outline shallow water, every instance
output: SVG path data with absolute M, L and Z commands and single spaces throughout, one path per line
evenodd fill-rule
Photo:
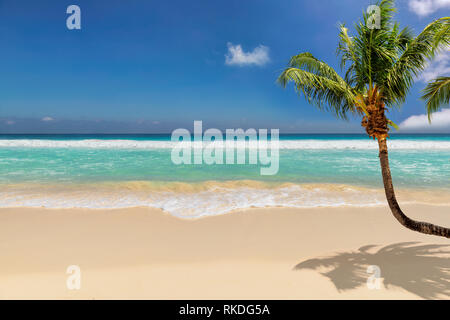
M 205 165 L 175 165 L 171 160 L 171 149 L 175 144 L 168 135 L 146 136 L 24 136 L 15 136 L 0 136 L 0 207 L 25 206 L 108 208 L 143 206 L 157 207 L 179 216 L 199 216 L 207 214 L 217 214 L 250 207 L 281 206 L 304 207 L 354 205 L 379 205 L 384 203 L 376 142 L 362 135 L 296 135 L 282 136 L 280 140 L 279 172 L 272 176 L 260 175 L 260 165 Z M 406 136 L 395 136 L 389 141 L 391 168 L 395 186 L 411 201 L 419 198 L 432 203 L 450 203 L 450 135 L 412 135 Z

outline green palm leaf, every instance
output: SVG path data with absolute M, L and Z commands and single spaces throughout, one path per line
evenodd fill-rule
M 449 105 L 450 101 L 450 77 L 439 77 L 427 85 L 427 87 L 423 90 L 424 94 L 421 98 L 426 101 L 427 107 L 428 118 L 431 123 L 431 117 L 432 113 L 438 111 L 440 107 L 444 104 Z
M 450 17 L 444 17 L 429 24 L 418 36 L 407 43 L 405 49 L 399 58 L 389 69 L 386 76 L 383 91 L 384 94 L 390 102 L 399 104 L 404 102 L 407 94 L 413 83 L 415 78 L 426 68 L 428 60 L 433 58 L 437 52 L 450 45 Z
M 291 58 L 289 63 L 289 67 L 282 72 L 277 81 L 284 87 L 290 82 L 294 83 L 296 88 L 299 93 L 303 93 L 308 101 L 320 109 L 332 110 L 338 117 L 347 118 L 347 111 L 355 112 L 356 110 L 354 101 L 355 97 L 351 87 L 340 77 L 334 69 L 325 63 L 317 59 L 311 53 L 302 53 Z

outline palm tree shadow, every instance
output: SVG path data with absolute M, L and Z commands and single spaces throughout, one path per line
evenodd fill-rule
M 380 277 L 384 279 L 383 283 L 386 288 L 393 287 L 400 287 L 424 299 L 450 298 L 450 258 L 448 249 L 450 245 L 420 245 L 416 242 L 404 242 L 390 245 L 379 248 L 375 245 L 369 245 L 361 247 L 357 251 L 340 253 L 331 256 L 306 260 L 295 266 L 294 270 L 310 269 L 316 270 L 325 277 L 329 278 L 339 291 L 351 290 L 360 286 L 366 285 L 368 277 L 372 275 L 367 272 L 367 266 L 374 265 L 379 267 L 381 271 Z

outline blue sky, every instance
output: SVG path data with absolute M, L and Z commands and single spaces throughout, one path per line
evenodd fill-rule
M 172 0 L 158 1 L 42 0 L 36 1 L 0 0 L 0 133 L 34 132 L 38 133 L 55 132 L 168 132 L 177 127 L 192 127 L 193 120 L 203 120 L 205 127 L 233 128 L 237 127 L 280 128 L 282 132 L 361 132 L 358 119 L 344 122 L 317 110 L 298 97 L 292 88 L 284 90 L 275 83 L 276 78 L 290 57 L 298 52 L 308 51 L 338 69 L 338 60 L 335 55 L 339 21 L 352 25 L 361 15 L 362 11 L 376 1 L 346 0 L 270 0 L 223 1 L 203 0 L 179 1 Z M 410 25 L 418 34 L 427 23 L 450 13 L 450 0 L 432 0 L 425 3 L 420 0 L 398 0 L 396 19 L 403 25 Z M 410 116 L 424 114 L 424 104 L 419 99 L 420 91 L 425 85 L 422 78 L 416 83 L 402 111 L 389 116 L 399 124 Z M 76 3 L 81 9 L 81 30 L 69 30 L 66 26 L 66 7 Z M 428 70 L 433 74 L 447 70 L 450 58 L 443 56 L 438 67 Z

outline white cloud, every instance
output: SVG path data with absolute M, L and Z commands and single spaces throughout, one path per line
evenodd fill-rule
M 46 122 L 53 121 L 55 120 L 51 117 L 47 117 L 49 116 L 43 118 L 40 120 Z
M 425 82 L 429 82 L 435 79 L 436 77 L 450 73 L 450 50 L 438 54 L 421 74 L 418 79 L 419 80 Z
M 244 52 L 241 45 L 233 45 L 232 43 L 228 43 L 228 52 L 225 56 L 226 59 L 225 62 L 226 65 L 236 65 L 240 66 L 251 65 L 263 65 L 270 61 L 268 53 L 270 49 L 266 46 L 260 45 L 250 52 Z
M 7 123 L 5 124 L 10 125 L 14 125 L 15 123 L 15 121 L 9 120 L 5 122 Z
M 415 115 L 411 116 L 402 122 L 399 126 L 401 130 L 410 131 L 450 131 L 450 109 L 447 109 L 433 113 L 431 125 L 428 121 L 428 117 L 426 114 L 420 115 Z
M 409 9 L 418 15 L 423 17 L 428 15 L 440 9 L 450 8 L 450 0 L 409 0 Z

